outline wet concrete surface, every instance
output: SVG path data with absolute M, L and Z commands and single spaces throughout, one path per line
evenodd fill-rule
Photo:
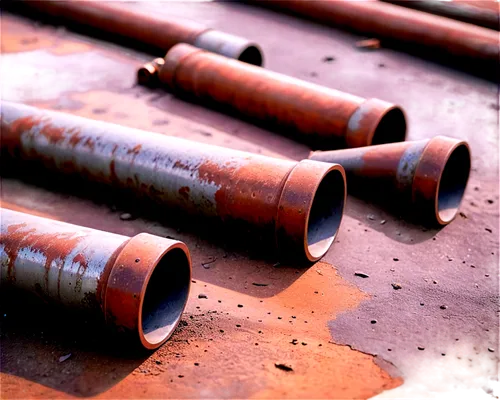
M 7 398 L 101 397 L 106 398 L 240 398 L 244 397 L 287 398 L 366 398 L 377 395 L 400 398 L 451 393 L 457 390 L 471 390 L 475 397 L 499 395 L 492 379 L 498 376 L 498 200 L 498 87 L 493 83 L 391 50 L 361 52 L 354 47 L 358 37 L 287 16 L 234 4 L 128 3 L 124 6 L 189 17 L 219 29 L 255 40 L 263 46 L 267 68 L 365 97 L 378 97 L 404 106 L 410 122 L 409 140 L 442 134 L 469 140 L 473 157 L 473 169 L 460 217 L 440 231 L 409 224 L 385 210 L 350 197 L 339 237 L 325 259 L 306 269 L 276 264 L 276 260 L 256 251 L 247 238 L 230 235 L 199 220 L 185 219 L 166 210 L 150 211 L 147 205 L 128 201 L 87 184 L 77 188 L 53 178 L 19 176 L 15 171 L 2 171 L 2 206 L 129 236 L 144 231 L 185 241 L 193 255 L 193 289 L 183 322 L 170 341 L 153 354 L 131 354 L 101 333 L 98 322 L 49 307 L 15 293 L 1 301 L 1 394 Z M 149 56 L 2 13 L 2 76 L 2 98 L 185 138 L 268 155 L 298 160 L 308 155 L 308 147 L 226 115 L 177 99 L 167 92 L 135 86 L 135 71 Z M 292 366 L 293 372 L 276 368 L 276 362 Z M 120 214 L 130 212 L 133 220 L 121 221 Z M 71 357 L 60 363 L 59 358 L 71 353 Z M 354 274 L 361 271 L 367 279 Z

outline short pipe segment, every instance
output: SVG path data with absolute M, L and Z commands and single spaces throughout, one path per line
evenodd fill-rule
M 1 151 L 6 160 L 22 160 L 25 165 L 42 165 L 57 172 L 82 176 L 88 180 L 131 191 L 137 196 L 149 198 L 161 205 L 182 209 L 192 214 L 216 218 L 227 224 L 234 223 L 256 229 L 278 250 L 280 258 L 298 261 L 315 261 L 322 257 L 333 243 L 341 222 L 346 194 L 344 170 L 341 166 L 306 160 L 300 162 L 278 159 L 207 145 L 167 136 L 9 102 L 2 102 L 1 119 Z
M 177 43 L 189 43 L 220 54 L 259 66 L 263 64 L 263 55 L 259 45 L 247 39 L 208 28 L 201 24 L 186 19 L 136 11 L 121 5 L 105 2 L 69 0 L 65 1 L 53 0 L 38 1 L 24 0 L 21 5 L 25 5 L 39 12 L 58 19 L 68 25 L 77 24 L 95 28 L 101 31 L 133 40 L 139 43 L 161 50 L 162 55 Z
M 175 45 L 167 54 L 164 63 L 159 73 L 159 79 L 167 88 L 175 93 L 193 98 L 209 104 L 213 103 L 229 108 L 243 116 L 274 127 L 291 134 L 306 142 L 313 143 L 321 148 L 357 147 L 405 140 L 406 133 L 406 119 L 403 110 L 396 105 L 377 99 L 366 99 L 314 84 L 214 54 L 186 44 Z
M 188 298 L 191 279 L 191 264 L 189 252 L 184 243 L 143 233 L 131 238 L 106 232 L 95 230 L 5 209 L 0 209 L 1 222 L 0 243 L 1 285 L 11 285 L 23 290 L 30 291 L 51 302 L 101 315 L 112 329 L 128 338 L 133 343 L 149 350 L 157 348 L 169 338 L 179 323 Z
M 331 163 L 339 163 L 344 167 L 349 183 L 349 191 L 362 197 L 373 198 L 387 191 L 395 195 L 396 201 L 402 204 L 408 213 L 421 217 L 423 221 L 439 225 L 445 225 L 452 221 L 458 212 L 467 184 L 471 167 L 470 146 L 464 141 L 442 136 L 438 136 L 431 139 L 380 145 L 365 148 L 318 152 L 312 152 L 309 159 Z

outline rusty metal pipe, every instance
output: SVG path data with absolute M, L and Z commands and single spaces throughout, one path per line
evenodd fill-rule
M 322 257 L 333 243 L 342 218 L 345 196 L 345 176 L 342 167 L 308 160 L 299 162 L 276 159 L 199 143 L 60 113 L 2 101 L 1 120 L 1 146 L 3 155 L 25 160 L 34 160 L 53 170 L 69 174 L 78 174 L 90 180 L 133 191 L 136 195 L 147 196 L 160 204 L 180 208 L 192 213 L 256 228 L 278 248 L 281 258 L 314 261 Z
M 329 0 L 325 1 L 279 0 L 248 0 L 250 3 L 275 9 L 294 13 L 335 27 L 344 28 L 367 34 L 390 41 L 408 43 L 422 46 L 450 55 L 470 58 L 476 62 L 481 60 L 486 62 L 493 67 L 498 68 L 499 58 L 499 45 L 498 32 L 485 28 L 457 21 L 451 19 L 374 0 L 370 1 L 347 1 Z
M 443 136 L 438 136 L 431 139 L 389 144 L 356 149 L 319 152 L 312 152 L 309 158 L 318 161 L 339 163 L 344 167 L 349 183 L 349 190 L 361 196 L 372 198 L 382 194 L 391 195 L 391 200 L 401 205 L 412 214 L 434 224 L 445 225 L 453 220 L 458 210 L 467 185 L 471 166 L 470 148 L 466 142 Z
M 322 148 L 349 147 L 356 147 L 404 140 L 406 133 L 406 120 L 403 110 L 398 106 L 376 99 L 366 99 L 310 83 L 261 68 L 225 58 L 202 50 L 186 44 L 175 45 L 167 54 L 164 63 L 159 73 L 159 80 L 176 93 L 191 96 L 208 103 L 216 103 L 227 107 L 245 116 L 271 125 L 287 132 L 299 135 L 301 139 Z
M 129 339 L 147 349 L 155 349 L 165 342 L 172 334 L 179 322 L 187 301 L 191 279 L 191 264 L 189 252 L 184 243 L 143 233 L 131 238 L 119 235 L 78 226 L 5 209 L 0 209 L 1 222 L 0 237 L 0 251 L 1 283 L 32 292 L 49 301 L 71 308 L 102 314 L 107 323 L 118 332 L 128 335 Z
M 401 6 L 415 9 L 450 18 L 495 30 L 500 30 L 500 6 L 497 1 L 485 0 L 487 1 L 473 0 L 445 1 L 436 0 L 381 0 Z
M 188 43 L 222 55 L 255 65 L 263 65 L 263 59 L 262 52 L 258 44 L 241 37 L 211 29 L 193 21 L 181 18 L 171 18 L 152 13 L 142 13 L 111 2 L 67 0 L 63 1 L 55 0 L 35 1 L 26 1 L 22 3 L 39 12 L 59 19 L 68 24 L 75 23 L 98 29 L 105 32 L 127 38 L 162 51 L 162 55 L 173 46 L 178 43 Z

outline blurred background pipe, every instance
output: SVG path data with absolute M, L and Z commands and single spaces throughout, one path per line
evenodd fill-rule
M 303 141 L 320 148 L 356 147 L 404 140 L 406 133 L 406 122 L 403 110 L 396 105 L 376 99 L 366 99 L 307 82 L 261 68 L 225 58 L 186 44 L 180 44 L 173 47 L 167 54 L 159 75 L 159 80 L 175 93 L 196 99 L 207 104 L 218 104 L 260 123 L 271 125 L 288 134 L 294 134 Z
M 95 314 L 100 314 L 113 329 L 129 337 L 132 342 L 148 349 L 155 349 L 165 342 L 174 331 L 180 320 L 188 298 L 191 279 L 191 263 L 188 249 L 184 243 L 143 233 L 132 238 L 60 222 L 5 209 L 0 209 L 1 222 L 0 243 L 1 283 L 32 292 L 49 302 L 58 303 L 69 308 L 82 309 Z
M 2 102 L 1 117 L 1 141 L 2 159 L 19 159 L 26 165 L 29 160 L 61 173 L 77 175 L 89 180 L 132 191 L 136 195 L 147 197 L 162 205 L 173 206 L 198 215 L 213 217 L 224 222 L 256 228 L 273 247 L 277 247 L 281 258 L 297 261 L 314 261 L 322 257 L 333 243 L 342 219 L 346 191 L 344 171 L 341 166 L 306 160 L 299 162 L 277 159 L 198 143 L 93 120 L 8 102 Z
M 432 0 L 381 0 L 401 6 L 415 9 L 450 18 L 495 30 L 500 30 L 500 4 L 494 0 L 458 0 L 454 1 Z
M 498 79 L 499 57 L 499 43 L 498 32 L 485 28 L 439 16 L 386 3 L 375 0 L 367 1 L 348 1 L 326 0 L 309 1 L 295 0 L 247 0 L 248 3 L 295 14 L 326 24 L 334 28 L 343 28 L 370 35 L 382 41 L 382 45 L 389 43 L 402 43 L 405 51 L 413 46 L 434 51 L 433 57 L 443 58 L 443 55 L 464 58 L 472 65 L 463 67 L 469 69 L 488 67 L 488 73 L 492 73 Z M 486 71 L 482 71 L 484 77 Z
M 27 8 L 38 11 L 34 16 L 45 14 L 69 26 L 76 24 L 94 28 L 107 33 L 130 39 L 161 51 L 162 57 L 168 49 L 178 43 L 187 43 L 245 62 L 262 66 L 263 58 L 260 47 L 255 43 L 244 38 L 207 28 L 201 24 L 186 19 L 165 17 L 154 14 L 134 11 L 116 3 L 100 1 L 58 0 L 51 0 L 35 1 L 27 0 L 10 5 L 16 10 L 22 12 L 22 8 Z
M 402 210 L 426 223 L 445 225 L 453 220 L 458 210 L 466 188 L 471 168 L 471 159 L 469 146 L 466 142 L 443 136 L 438 136 L 431 139 L 389 144 L 353 149 L 319 152 L 312 152 L 309 158 L 318 161 L 339 163 L 344 167 L 348 180 L 349 192 L 364 198 L 380 198 L 386 196 L 389 201 L 397 206 L 401 205 Z

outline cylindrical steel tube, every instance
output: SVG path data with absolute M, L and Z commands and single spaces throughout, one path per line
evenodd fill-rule
M 496 30 L 500 30 L 500 4 L 494 0 L 465 0 L 451 1 L 429 0 L 382 0 L 384 1 L 398 5 L 423 11 L 469 23 Z
M 345 196 L 345 177 L 342 167 L 308 160 L 300 162 L 276 159 L 199 143 L 60 113 L 2 101 L 1 120 L 1 146 L 3 155 L 25 160 L 39 161 L 47 167 L 61 172 L 77 174 L 91 180 L 127 189 L 150 198 L 161 204 L 178 207 L 192 213 L 214 217 L 228 223 L 232 222 L 259 229 L 260 233 L 276 245 L 282 258 L 314 261 L 322 257 L 333 243 L 342 218 Z
M 143 233 L 132 238 L 82 227 L 1 208 L 0 251 L 1 283 L 32 292 L 49 301 L 73 308 L 101 314 L 109 325 L 118 332 L 129 336 L 131 340 L 147 349 L 155 349 L 165 342 L 174 331 L 180 320 L 188 298 L 191 279 L 191 263 L 188 249 L 184 243 Z
M 372 35 L 378 38 L 424 46 L 450 55 L 470 58 L 476 61 L 482 60 L 498 68 L 499 58 L 499 43 L 498 32 L 447 18 L 378 1 L 346 1 L 328 0 L 324 1 L 280 0 L 247 0 L 251 3 L 275 9 L 292 12 L 336 27 L 345 28 Z
M 284 131 L 291 133 L 320 148 L 355 147 L 405 140 L 406 131 L 405 115 L 400 107 L 377 99 L 366 99 L 310 83 L 261 68 L 225 58 L 186 44 L 175 45 L 167 54 L 164 63 L 159 73 L 159 79 L 174 92 L 194 97 L 200 100 L 227 106 L 243 115 L 274 126 Z
M 373 197 L 390 194 L 392 200 L 427 222 L 445 225 L 453 220 L 458 210 L 467 185 L 471 166 L 470 148 L 466 142 L 443 136 L 438 136 L 432 139 L 380 145 L 363 148 L 311 153 L 309 158 L 318 161 L 339 163 L 344 167 L 349 183 L 349 191 L 364 197 Z
M 151 13 L 138 12 L 123 6 L 101 1 L 55 0 L 34 1 L 28 0 L 22 3 L 40 12 L 59 19 L 67 23 L 72 22 L 95 28 L 108 33 L 118 35 L 155 48 L 161 50 L 163 56 L 165 52 L 177 43 L 189 43 L 225 56 L 256 65 L 262 65 L 263 61 L 262 52 L 257 44 L 241 37 L 210 29 L 196 22 L 180 18 L 170 18 Z

